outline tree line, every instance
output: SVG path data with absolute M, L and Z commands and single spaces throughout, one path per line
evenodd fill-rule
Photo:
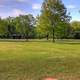
M 35 17 L 34 19 L 33 15 L 29 14 L 27 15 L 21 15 L 17 17 L 13 18 L 15 17 L 9 17 L 5 19 L 0 19 L 0 37 L 3 38 L 17 39 L 23 39 L 34 38 L 35 33 L 34 30 L 35 26 L 34 28 L 35 21 Z
M 44 0 L 42 4 L 41 11 L 40 15 L 39 15 L 35 18 L 32 14 L 22 15 L 15 17 L 9 17 L 5 19 L 1 19 L 0 17 L 0 38 L 3 39 L 28 39 L 26 40 L 30 39 L 34 39 L 39 38 L 39 39 L 46 38 L 48 40 L 50 38 L 52 38 L 54 43 L 55 39 L 80 39 L 80 22 L 78 21 L 70 22 L 71 18 L 70 13 L 67 12 L 67 9 L 61 0 Z

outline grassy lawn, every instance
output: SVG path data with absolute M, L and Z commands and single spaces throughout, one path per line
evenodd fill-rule
M 62 43 L 56 42 L 57 43 L 47 42 L 41 42 L 37 41 L 33 42 L 2 42 L 1 40 L 0 45 L 0 80 L 43 80 L 44 77 L 53 77 L 58 79 L 59 80 L 80 80 L 80 44 L 78 43 L 64 43 L 60 42 Z

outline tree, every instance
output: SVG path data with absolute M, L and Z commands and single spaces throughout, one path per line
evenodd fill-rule
M 47 17 L 46 18 L 44 14 L 44 16 L 42 15 L 38 16 L 37 17 L 37 27 L 36 27 L 39 38 L 41 38 L 42 36 L 42 38 L 46 37 L 48 41 L 49 38 L 49 35 L 51 31 L 51 28 L 50 21 Z
M 13 38 L 13 35 L 16 34 L 16 30 L 15 26 L 14 21 L 15 18 L 9 16 L 8 19 L 7 17 L 5 21 L 8 23 L 5 25 L 7 28 L 7 37 L 9 38 Z
M 6 25 L 7 25 L 6 21 L 1 19 L 0 17 L 0 38 L 1 38 L 5 37 L 3 36 L 6 35 L 7 31 Z
M 38 26 L 42 28 L 46 31 L 46 30 L 51 33 L 52 31 L 53 37 L 53 43 L 55 40 L 54 41 L 55 36 L 55 28 L 61 26 L 62 24 L 66 24 L 65 25 L 69 23 L 70 19 L 70 16 L 68 16 L 67 11 L 67 10 L 61 0 L 44 0 L 43 4 L 42 5 L 41 15 L 39 16 L 38 25 Z
M 74 38 L 79 39 L 80 39 L 80 21 L 75 21 L 71 22 L 72 33 L 74 34 L 72 34 Z
M 23 36 L 22 37 L 27 39 L 27 41 L 30 36 L 31 35 L 33 34 L 31 33 L 35 31 L 33 31 L 34 25 L 34 21 L 35 21 L 34 17 L 30 14 L 28 15 L 20 15 L 20 16 L 15 18 L 15 24 L 17 33 L 19 33 Z
M 80 30 L 80 21 L 75 21 L 71 22 L 71 27 L 75 30 Z

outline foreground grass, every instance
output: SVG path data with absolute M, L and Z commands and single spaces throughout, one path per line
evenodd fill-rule
M 65 44 L 60 43 L 44 42 L 0 42 L 0 80 L 43 80 L 44 77 L 53 77 L 58 79 L 59 80 L 80 80 L 80 44 L 76 43 L 77 44 L 63 43 Z

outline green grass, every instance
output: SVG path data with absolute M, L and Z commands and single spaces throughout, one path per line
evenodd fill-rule
M 80 80 L 80 44 L 78 43 L 74 43 L 68 42 L 70 43 L 66 42 L 68 43 L 63 42 L 63 43 L 58 42 L 54 43 L 50 42 L 44 42 L 40 41 L 42 42 L 36 41 L 38 42 L 34 41 L 35 42 L 30 41 L 32 42 L 0 42 L 0 80 L 43 80 L 44 77 L 53 77 L 58 79 L 59 80 Z

